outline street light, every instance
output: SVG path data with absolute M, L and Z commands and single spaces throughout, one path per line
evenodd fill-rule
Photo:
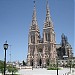
M 3 45 L 5 52 L 4 64 L 4 75 L 5 75 L 6 67 L 6 50 L 8 49 L 8 45 L 6 40 L 4 45 Z
M 57 57 L 57 75 L 58 75 L 58 55 Z

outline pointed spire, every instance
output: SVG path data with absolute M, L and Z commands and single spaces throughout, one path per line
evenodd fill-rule
M 39 30 L 37 22 L 36 13 L 36 1 L 34 0 L 33 3 L 34 1 L 34 6 L 32 18 L 31 29 L 32 30 Z
M 53 24 L 51 19 L 49 6 L 48 1 L 49 0 L 46 0 L 46 17 L 45 24 L 45 28 L 48 27 L 52 27 L 53 29 Z
M 36 21 L 36 6 L 35 2 L 36 4 L 35 0 L 34 1 L 34 7 L 32 19 L 34 21 Z
M 34 0 L 33 3 L 34 1 L 34 6 L 35 8 L 35 3 L 36 1 Z
M 46 9 L 49 10 L 49 7 L 48 0 L 46 0 L 47 5 L 46 3 Z
M 65 37 L 64 33 L 62 33 L 61 38 L 61 39 L 65 39 Z
M 49 21 L 50 19 L 50 12 L 49 7 L 48 0 L 47 0 L 46 9 L 46 17 Z

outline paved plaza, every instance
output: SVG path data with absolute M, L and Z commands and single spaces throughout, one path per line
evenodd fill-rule
M 36 69 L 32 69 L 34 70 L 30 69 L 20 69 L 18 73 L 16 74 L 23 75 L 57 75 L 57 70 L 46 70 L 45 68 L 41 69 L 43 68 L 40 68 Z M 70 69 L 64 68 L 66 69 L 59 70 L 58 73 L 59 71 L 59 75 L 70 75 L 75 75 L 75 69 L 72 69 L 72 70 L 71 74 L 70 73 Z M 2 75 L 1 73 L 0 75 Z
M 40 69 L 32 69 L 34 70 L 28 69 L 23 69 L 19 70 L 20 75 L 57 75 L 57 70 L 47 70 L 43 68 L 44 69 L 38 68 Z M 64 68 L 66 69 L 59 70 L 59 75 L 75 75 L 75 69 L 72 69 L 72 74 L 68 73 L 70 72 L 70 69 Z

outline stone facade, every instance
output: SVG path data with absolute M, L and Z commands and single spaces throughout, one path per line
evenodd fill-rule
M 28 39 L 28 48 L 27 61 L 27 65 L 29 66 L 38 67 L 38 66 L 45 67 L 50 65 L 48 64 L 56 64 L 57 57 L 60 59 L 62 59 L 64 55 L 68 55 L 70 58 L 72 55 L 72 50 L 69 43 L 66 44 L 67 40 L 63 34 L 62 37 L 62 44 L 56 44 L 55 35 L 53 23 L 51 18 L 49 6 L 48 2 L 47 0 L 46 9 L 46 18 L 44 24 L 42 37 L 43 37 L 42 39 L 40 33 L 37 20 L 36 15 L 36 10 L 35 1 L 34 4 L 34 8 L 33 12 L 31 25 L 29 30 Z
M 51 19 L 49 7 L 48 3 L 47 1 L 46 10 L 46 18 L 44 23 L 43 32 L 43 38 L 41 38 L 39 29 L 38 24 L 36 17 L 36 7 L 34 3 L 34 8 L 32 18 L 32 22 L 29 30 L 29 34 L 28 37 L 29 35 L 28 46 L 28 50 L 27 61 L 27 65 L 30 66 L 35 66 L 33 67 L 41 66 L 45 67 L 45 66 L 49 65 L 49 61 L 51 65 L 52 64 L 55 64 L 56 62 L 56 47 L 55 34 L 53 24 Z

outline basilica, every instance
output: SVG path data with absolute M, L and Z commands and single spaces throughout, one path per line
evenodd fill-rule
M 68 42 L 67 38 L 63 33 L 61 37 L 61 42 L 60 44 L 56 44 L 56 39 L 55 41 L 56 36 L 55 35 L 54 26 L 51 18 L 49 6 L 48 2 L 47 0 L 46 7 L 46 15 L 43 28 L 43 32 L 42 37 L 44 38 L 41 38 L 41 37 L 38 24 L 37 19 L 36 10 L 36 6 L 34 1 L 34 6 L 32 18 L 32 22 L 29 30 L 28 37 L 28 48 L 27 61 L 27 65 L 30 66 L 36 67 L 40 66 L 45 67 L 50 65 L 48 64 L 56 64 L 57 58 L 62 59 L 63 59 L 63 55 L 64 57 L 65 55 L 69 57 L 69 58 L 73 57 L 72 48 L 70 44 Z

